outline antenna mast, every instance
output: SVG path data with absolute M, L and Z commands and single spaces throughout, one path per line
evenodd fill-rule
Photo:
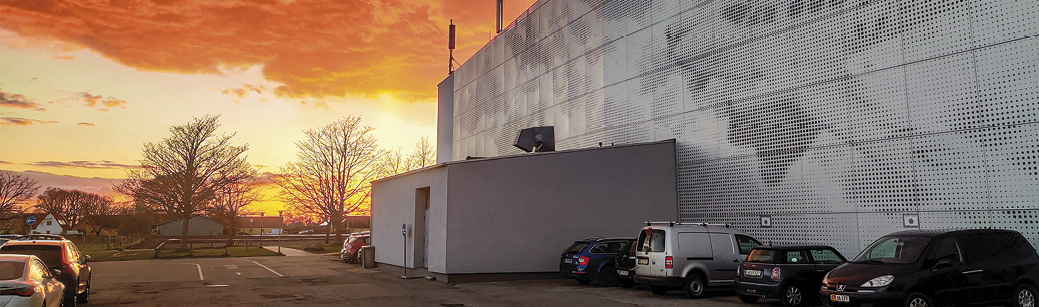
M 453 57 L 453 51 L 455 48 L 455 26 L 452 18 L 449 28 L 449 40 L 448 44 L 449 52 L 449 75 L 453 75 L 453 65 L 455 61 Z

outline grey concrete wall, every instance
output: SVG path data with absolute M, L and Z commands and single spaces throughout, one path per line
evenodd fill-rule
M 415 189 L 430 187 L 430 218 L 426 222 L 431 230 L 426 237 L 429 241 L 429 250 L 423 252 L 428 256 L 427 268 L 432 272 L 445 273 L 446 245 L 447 187 L 447 167 L 437 166 L 431 169 L 419 171 L 402 176 L 394 177 L 373 183 L 372 206 L 372 243 L 375 249 L 376 262 L 400 266 L 404 260 L 402 255 L 404 246 L 402 242 L 401 225 L 406 223 L 409 227 L 407 266 L 413 268 L 420 253 L 415 253 L 415 238 L 423 236 L 424 227 L 416 227 L 416 200 Z
M 575 240 L 598 236 L 635 236 L 646 220 L 677 220 L 677 194 L 675 144 L 672 140 L 648 144 L 598 148 L 568 152 L 547 153 L 454 163 L 448 165 L 449 202 L 447 232 L 447 274 L 480 273 L 550 272 L 558 271 L 559 254 Z
M 452 160 L 453 128 L 453 111 L 454 105 L 453 101 L 454 93 L 454 79 L 452 74 L 438 84 L 438 102 L 437 125 L 437 163 L 449 162 Z

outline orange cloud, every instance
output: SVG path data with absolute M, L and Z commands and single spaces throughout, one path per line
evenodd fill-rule
M 74 161 L 68 162 L 48 161 L 34 162 L 27 165 L 32 166 L 49 167 L 64 168 L 78 168 L 101 169 L 107 169 L 124 168 L 131 169 L 140 168 L 140 165 L 133 165 L 121 164 L 106 160 L 93 162 L 89 161 Z
M 43 121 L 32 119 L 23 118 L 15 117 L 0 117 L 0 125 L 21 126 L 33 125 L 38 124 L 54 124 L 59 123 L 56 121 Z
M 463 61 L 487 42 L 487 32 L 494 30 L 494 1 L 451 0 L 237 1 L 187 0 L 177 1 L 89 1 L 7 0 L 0 3 L 0 15 L 4 16 L 3 28 L 22 37 L 14 46 L 29 47 L 41 44 L 26 37 L 43 37 L 92 50 L 121 64 L 141 70 L 183 73 L 220 73 L 223 68 L 239 68 L 263 65 L 264 78 L 284 85 L 271 90 L 281 97 L 304 98 L 391 93 L 402 99 L 430 99 L 435 96 L 435 85 L 446 76 L 448 20 L 452 18 L 459 27 L 456 59 Z M 510 18 L 527 9 L 535 0 L 506 1 L 505 14 Z
M 59 60 L 67 60 L 65 61 L 73 60 L 76 58 L 72 56 L 51 56 L 50 59 Z
M 0 91 L 0 107 L 19 108 L 24 109 L 28 109 L 38 111 L 44 111 L 47 110 L 39 104 L 28 98 L 24 95 L 20 94 L 16 94 Z
M 249 92 L 254 92 L 258 94 L 262 94 L 268 90 L 265 86 L 256 86 L 248 84 L 244 84 L 242 88 L 228 88 L 220 90 L 220 89 L 211 88 L 211 90 L 217 90 L 221 93 L 227 95 L 232 95 L 240 98 L 244 98 Z
M 81 122 L 76 125 L 81 126 L 86 126 L 91 127 L 96 125 L 93 123 Z
M 96 95 L 85 92 L 79 92 L 71 93 L 69 92 L 57 91 L 66 97 L 61 98 L 56 101 L 51 101 L 48 103 L 64 103 L 74 101 L 82 101 L 84 106 L 92 107 L 96 107 L 98 111 L 108 112 L 111 108 L 118 107 L 122 109 L 126 109 L 129 102 L 113 97 L 105 97 L 101 95 Z

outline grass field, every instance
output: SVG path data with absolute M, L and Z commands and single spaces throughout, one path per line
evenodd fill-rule
M 245 247 L 215 248 L 204 248 L 187 251 L 175 250 L 160 250 L 157 252 L 151 249 L 135 250 L 126 250 L 108 249 L 109 246 L 104 243 L 84 243 L 77 245 L 82 254 L 91 255 L 91 261 L 117 261 L 159 259 L 190 258 L 238 257 L 271 256 L 280 255 L 276 252 L 257 247 L 249 247 L 247 251 Z
M 332 243 L 333 244 L 323 244 L 324 251 L 308 251 L 303 249 L 307 246 L 305 244 L 293 245 L 282 245 L 282 247 L 292 248 L 294 249 L 303 250 L 312 253 L 317 254 L 338 253 L 341 249 L 341 245 Z

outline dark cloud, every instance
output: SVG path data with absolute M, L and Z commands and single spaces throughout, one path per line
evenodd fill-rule
M 4 107 L 26 109 L 38 111 L 42 111 L 47 110 L 39 104 L 28 98 L 24 95 L 11 93 L 0 91 L 0 107 Z
M 16 117 L 0 117 L 0 125 L 21 126 L 40 124 L 54 124 L 59 123 L 56 121 L 43 121 L 39 120 Z
M 47 161 L 40 161 L 29 164 L 31 166 L 65 168 L 77 168 L 100 169 L 115 169 L 119 168 L 130 169 L 140 168 L 140 165 L 129 165 L 116 163 L 112 161 L 103 160 L 99 161 L 73 161 L 69 162 Z

